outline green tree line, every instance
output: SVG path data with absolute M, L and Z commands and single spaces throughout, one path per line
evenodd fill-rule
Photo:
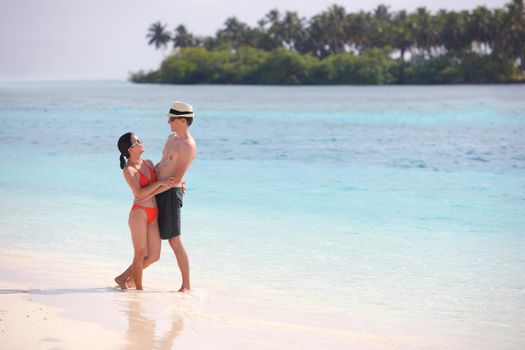
M 471 11 L 440 11 L 433 13 L 421 7 L 410 13 L 406 11 L 390 12 L 388 7 L 381 5 L 369 12 L 347 13 L 344 7 L 334 5 L 308 20 L 293 12 L 281 13 L 277 10 L 272 10 L 262 18 L 254 28 L 233 17 L 226 20 L 222 29 L 218 30 L 214 36 L 198 37 L 189 32 L 184 25 L 178 25 L 171 34 L 161 22 L 152 23 L 147 36 L 150 44 L 159 49 L 173 47 L 173 52 L 165 58 L 157 71 L 132 73 L 131 80 L 135 82 L 164 83 L 273 84 L 357 84 L 482 83 L 523 81 L 525 67 L 525 12 L 523 0 L 513 0 L 500 9 L 490 9 L 480 6 Z

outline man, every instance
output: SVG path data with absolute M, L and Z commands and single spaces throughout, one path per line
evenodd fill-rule
M 174 176 L 175 187 L 156 195 L 156 199 L 159 210 L 158 220 L 161 239 L 167 239 L 175 254 L 182 277 L 182 285 L 178 292 L 188 292 L 191 290 L 189 260 L 181 240 L 181 212 L 183 191 L 182 188 L 184 175 L 189 168 L 196 154 L 196 144 L 190 133 L 188 128 L 192 124 L 194 115 L 192 106 L 183 102 L 173 102 L 170 110 L 167 115 L 169 124 L 173 133 L 168 138 L 164 147 L 161 161 L 156 166 L 158 179 L 166 179 Z

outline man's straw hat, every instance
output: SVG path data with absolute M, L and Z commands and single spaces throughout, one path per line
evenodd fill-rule
M 193 118 L 194 116 L 193 109 L 192 105 L 182 102 L 176 101 L 171 104 L 171 107 L 169 113 L 165 116 L 170 117 L 186 117 Z

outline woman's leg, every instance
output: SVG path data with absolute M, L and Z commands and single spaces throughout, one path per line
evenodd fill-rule
M 160 256 L 161 246 L 161 241 L 157 218 L 147 226 L 147 244 L 148 252 L 146 257 L 143 263 L 143 269 L 144 269 L 155 262 L 159 260 Z M 119 286 L 123 289 L 134 286 L 133 271 L 133 264 L 131 264 L 122 274 L 115 278 L 115 280 Z
M 133 277 L 136 287 L 136 289 L 142 290 L 142 277 L 144 260 L 148 253 L 147 242 L 147 232 L 146 215 L 144 211 L 136 209 L 131 211 L 129 218 L 129 223 L 134 249 L 134 255 L 132 267 Z
M 148 254 L 144 261 L 144 269 L 159 260 L 160 256 L 161 248 L 161 241 L 158 223 L 157 219 L 153 220 L 147 227 L 147 240 Z

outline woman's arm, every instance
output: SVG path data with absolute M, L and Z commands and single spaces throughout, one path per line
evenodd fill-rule
M 166 191 L 175 186 L 165 186 L 163 185 L 155 190 L 151 195 L 143 199 L 148 199 L 158 194 Z M 186 190 L 185 181 L 183 181 L 182 184 L 182 192 L 184 196 Z M 175 179 L 173 178 L 169 178 L 173 181 Z
M 170 188 L 173 180 L 171 177 L 165 180 L 161 180 L 150 184 L 144 187 L 141 187 L 138 180 L 136 179 L 132 170 L 128 167 L 126 167 L 123 172 L 126 180 L 129 186 L 133 193 L 136 200 L 140 201 L 145 200 L 152 197 L 152 194 L 159 188 L 164 187 L 164 191 Z
M 164 185 L 159 187 L 148 196 L 148 198 L 144 198 L 144 199 L 148 199 L 154 196 L 155 196 L 160 193 L 164 192 L 168 190 L 174 186 L 164 186 Z

